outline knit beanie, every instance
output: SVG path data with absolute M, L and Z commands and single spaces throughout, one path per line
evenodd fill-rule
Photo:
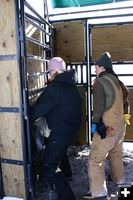
M 102 66 L 104 66 L 105 69 L 112 69 L 112 61 L 111 56 L 109 52 L 106 52 L 102 54 L 98 60 L 96 60 L 95 65 Z
M 65 70 L 66 69 L 66 65 L 63 59 L 59 57 L 53 57 L 53 58 L 49 60 L 48 65 L 48 71 L 49 71 L 56 70 L 54 71 L 59 70 Z

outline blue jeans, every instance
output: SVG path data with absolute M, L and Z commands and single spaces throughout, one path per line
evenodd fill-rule
M 51 132 L 50 136 L 47 143 L 44 154 L 43 167 L 43 171 L 45 179 L 50 183 L 48 184 L 52 184 L 56 190 L 58 196 L 58 200 L 75 200 L 75 197 L 73 192 L 62 171 L 58 170 L 58 167 L 61 161 L 64 157 L 66 155 L 67 149 L 72 143 L 73 141 L 74 135 L 75 137 L 76 132 L 68 132 L 62 131 L 64 132 Z

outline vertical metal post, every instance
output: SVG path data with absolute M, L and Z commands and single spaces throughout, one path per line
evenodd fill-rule
M 91 106 L 92 108 L 91 99 L 91 39 L 90 30 L 90 26 L 87 20 L 86 22 L 85 36 L 86 38 L 86 60 L 87 64 L 86 62 L 87 69 L 86 67 L 87 73 L 87 111 L 88 115 L 87 113 L 88 127 L 88 142 L 90 145 L 91 141 L 91 109 L 92 111 Z
M 23 74 L 24 84 L 23 93 L 24 109 L 24 114 L 26 122 L 27 128 L 27 132 L 28 130 L 27 135 L 28 147 L 29 151 L 28 149 L 28 155 L 29 161 L 30 163 L 32 159 L 31 148 L 31 142 L 29 129 L 29 125 L 28 110 L 28 89 L 27 72 L 27 62 L 26 47 L 25 30 L 25 22 L 24 5 L 24 0 L 21 0 L 20 2 L 21 12 L 20 10 L 21 16 L 21 25 L 20 29 L 21 35 L 21 64 L 23 68 Z
M 32 19 L 37 20 L 38 27 L 36 28 L 41 28 L 42 34 L 41 32 L 42 39 L 41 43 L 42 47 L 41 48 L 46 45 L 46 49 L 43 49 L 42 52 L 41 58 L 42 58 L 40 62 L 42 62 L 44 66 L 44 68 L 46 68 L 46 50 L 49 51 L 51 56 L 53 52 L 53 49 L 51 48 L 49 42 L 48 45 L 45 36 L 46 38 L 46 26 L 50 28 L 52 32 L 53 28 L 52 25 L 48 23 L 45 19 L 48 14 L 47 11 L 44 14 L 44 19 L 38 14 L 26 0 L 14 0 L 15 4 L 16 24 L 17 49 L 17 58 L 19 69 L 19 87 L 20 105 L 21 125 L 22 137 L 23 159 L 24 168 L 25 190 L 26 196 L 26 200 L 30 200 L 30 199 L 35 197 L 35 193 L 33 171 L 33 157 L 32 146 L 30 129 L 29 112 L 29 99 L 28 80 L 27 71 L 28 65 L 27 60 L 29 57 L 29 55 L 27 55 L 26 42 L 25 27 L 26 19 L 26 14 L 28 15 L 25 11 L 25 7 L 28 7 L 29 10 L 39 18 L 38 21 L 37 18 L 31 15 L 28 16 L 30 17 L 34 17 L 30 19 Z M 44 2 L 44 10 L 46 10 L 45 0 Z M 35 42 L 32 37 L 30 41 Z M 52 38 L 52 35 L 49 35 L 50 38 Z M 42 69 L 42 71 L 46 70 L 46 69 Z M 40 44 L 38 43 L 36 42 L 38 45 Z M 43 31 L 44 28 L 44 33 Z M 45 58 L 44 60 L 42 59 Z
M 24 8 L 25 4 L 25 0 L 21 0 L 20 3 L 20 14 L 21 26 L 20 30 L 21 34 L 21 65 L 23 68 L 23 77 L 24 81 L 23 92 L 23 97 L 24 113 L 25 123 L 26 133 L 25 138 L 26 136 L 27 146 L 27 158 L 28 156 L 27 165 L 28 188 L 27 189 L 29 194 L 33 197 L 35 196 L 34 185 L 32 175 L 32 156 L 33 158 L 31 147 L 31 141 L 30 128 L 29 115 L 28 111 L 29 107 L 28 108 L 29 103 L 28 94 L 28 87 L 27 70 L 27 61 L 26 44 L 25 27 L 25 12 Z
M 0 164 L 0 198 L 3 198 L 4 194 L 3 183 L 2 172 L 1 161 Z M 0 159 L 1 159 L 1 158 L 0 157 Z
M 23 94 L 22 90 L 23 92 L 22 79 L 22 71 L 21 54 L 21 44 L 20 39 L 21 41 L 20 36 L 21 38 L 20 31 L 20 21 L 19 17 L 20 1 L 14 0 L 15 6 L 16 25 L 16 34 L 17 56 L 17 60 L 19 68 L 19 89 L 20 103 L 20 107 L 21 123 L 22 140 L 23 156 L 24 173 L 25 187 L 25 192 L 26 196 L 25 194 L 27 200 L 29 199 L 28 182 L 27 176 L 28 178 L 27 171 L 27 159 L 28 161 L 27 157 L 26 144 L 25 127 L 23 111 Z

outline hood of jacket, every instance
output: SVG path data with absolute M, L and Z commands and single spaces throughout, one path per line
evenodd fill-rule
M 56 82 L 58 82 L 66 84 L 75 85 L 76 81 L 76 76 L 75 71 L 73 68 L 72 70 L 64 71 L 64 72 L 57 75 L 53 81 Z

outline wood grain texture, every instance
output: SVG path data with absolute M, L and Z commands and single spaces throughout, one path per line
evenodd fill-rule
M 91 33 L 92 37 L 92 57 L 94 61 L 104 52 L 109 51 L 112 57 L 113 62 L 114 61 L 133 60 L 133 33 L 133 25 L 131 24 L 129 25 L 124 25 L 100 27 L 93 28 Z
M 56 30 L 57 42 L 57 56 L 59 56 L 63 58 L 66 62 L 76 62 L 83 61 L 84 59 L 84 25 L 82 21 L 71 21 L 73 22 L 57 23 L 53 24 Z
M 21 198 L 25 198 L 25 194 L 24 181 L 24 173 L 23 166 L 7 164 L 2 164 L 2 168 L 3 180 L 4 190 L 5 196 L 11 196 Z
M 20 113 L 6 112 L 0 112 L 0 154 L 1 158 L 11 160 L 18 160 L 23 161 L 22 145 L 21 124 Z M 5 61 L 0 60 L 0 107 L 20 107 L 19 80 L 19 67 L 17 61 L 7 60 L 3 60 Z M 15 9 L 14 0 L 0 0 L 0 55 L 12 55 L 17 54 L 16 49 L 16 40 Z M 16 165 L 14 164 L 2 163 L 2 174 L 4 186 L 4 190 L 5 196 L 25 197 L 24 172 L 23 166 Z
M 0 94 L 1 92 L 0 99 L 0 107 L 19 107 L 20 102 L 19 101 L 20 96 L 19 98 L 18 76 L 19 76 L 18 71 L 18 65 L 16 61 L 0 61 Z
M 16 54 L 16 35 L 15 18 L 14 1 L 12 0 L 0 0 L 0 55 Z

